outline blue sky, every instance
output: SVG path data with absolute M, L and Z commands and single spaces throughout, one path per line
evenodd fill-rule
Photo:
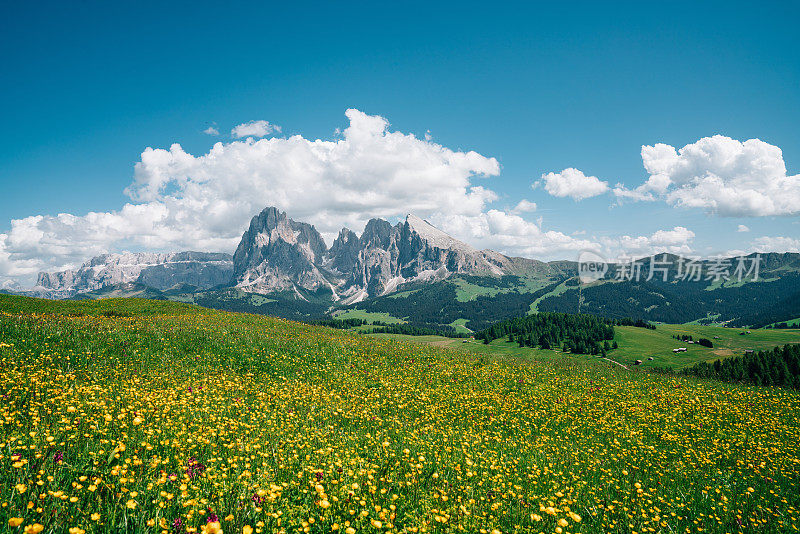
M 88 212 L 119 214 L 125 204 L 159 203 L 182 186 L 179 178 L 156 196 L 131 198 L 134 167 L 147 147 L 167 150 L 175 142 L 192 156 L 202 156 L 216 143 L 246 143 L 230 136 L 235 125 L 263 119 L 281 127 L 269 137 L 337 140 L 351 123 L 344 113 L 350 108 L 388 120 L 385 132 L 411 134 L 457 153 L 472 150 L 500 165 L 485 178 L 474 168 L 444 177 L 431 171 L 436 186 L 464 189 L 453 200 L 479 186 L 494 192 L 457 217 L 429 208 L 424 194 L 400 198 L 446 229 L 475 244 L 543 258 L 570 257 L 573 250 L 594 244 L 616 254 L 650 247 L 667 247 L 704 254 L 770 247 L 792 251 L 799 246 L 798 209 L 786 204 L 800 189 L 800 48 L 796 40 L 797 3 L 694 2 L 653 5 L 643 3 L 439 4 L 409 2 L 390 7 L 367 3 L 310 3 L 297 6 L 207 3 L 114 5 L 88 2 L 77 5 L 8 5 L 0 22 L 2 122 L 0 152 L 0 236 L 0 279 L 30 280 L 36 270 L 75 264 L 83 254 L 102 250 L 229 247 L 243 228 L 242 220 L 213 224 L 193 241 L 171 237 L 166 226 L 148 239 L 121 229 L 125 218 L 109 223 L 100 236 L 73 227 L 99 222 L 85 218 Z M 763 144 L 743 147 L 735 165 L 719 165 L 696 154 L 665 171 L 674 184 L 670 190 L 639 189 L 638 200 L 612 192 L 618 182 L 631 192 L 652 176 L 643 164 L 642 146 L 662 143 L 680 149 L 716 134 L 741 142 L 757 138 Z M 332 233 L 336 224 L 361 224 L 353 204 L 366 214 L 398 218 L 406 209 L 341 200 L 336 206 L 316 203 L 313 213 L 278 196 L 274 203 Z M 608 184 L 604 192 L 589 198 L 557 197 L 547 187 L 541 176 L 572 168 Z M 716 183 L 698 183 L 711 172 L 732 195 L 726 206 L 704 196 Z M 773 192 L 742 204 L 734 200 L 762 183 L 777 183 Z M 696 147 L 699 152 L 738 150 L 735 145 L 718 140 Z M 31 216 L 63 214 L 77 217 L 64 230 L 64 220 L 29 220 Z M 536 211 L 513 211 L 522 198 L 536 203 Z M 786 172 L 782 176 L 773 150 L 779 147 Z M 380 190 L 382 175 L 374 173 L 374 187 Z M 229 188 L 223 201 L 236 203 Z M 220 136 L 202 133 L 212 125 Z M 214 180 L 229 180 L 225 169 Z M 357 160 L 347 169 L 365 169 Z M 262 190 L 274 187 L 265 176 Z M 194 164 L 191 172 L 208 172 Z

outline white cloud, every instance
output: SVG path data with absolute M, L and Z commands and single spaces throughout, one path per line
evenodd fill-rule
M 659 230 L 652 234 L 651 238 L 652 244 L 656 246 L 675 247 L 673 246 L 683 247 L 689 244 L 695 237 L 695 233 L 687 228 L 681 226 L 677 226 L 670 230 Z
M 9 279 L 2 279 L 0 282 L 0 290 L 8 290 L 13 291 L 21 289 L 21 287 L 16 281 Z
M 314 223 L 327 239 L 333 237 L 343 225 L 358 230 L 373 216 L 396 221 L 410 211 L 425 218 L 437 213 L 478 217 L 497 196 L 493 191 L 474 182 L 476 177 L 497 175 L 501 169 L 497 160 L 471 151 L 455 151 L 409 134 L 388 131 L 387 120 L 352 109 L 345 113 L 350 122 L 342 137 L 332 141 L 309 140 L 297 135 L 287 138 L 249 139 L 215 144 L 206 155 L 194 156 L 175 143 L 168 150 L 147 148 L 136 165 L 133 183 L 125 190 L 131 201 L 116 211 L 84 214 L 39 215 L 12 221 L 10 231 L 0 235 L 0 276 L 32 277 L 40 270 L 75 266 L 94 254 L 127 250 L 188 250 L 233 251 L 252 216 L 271 204 L 287 211 L 293 218 Z
M 558 231 L 544 231 L 541 226 L 541 220 L 537 223 L 530 222 L 517 215 L 494 209 L 476 214 L 466 214 L 456 215 L 439 213 L 431 217 L 431 221 L 444 231 L 478 248 L 495 250 L 511 256 L 534 257 L 546 257 L 550 259 L 576 259 L 578 251 L 589 248 L 597 249 L 600 245 L 588 240 L 575 238 Z
M 487 248 L 513 256 L 558 259 L 577 260 L 580 252 L 590 250 L 611 260 L 628 257 L 643 257 L 664 252 L 687 255 L 693 253 L 692 244 L 696 233 L 682 226 L 659 230 L 647 236 L 624 236 L 603 238 L 598 241 L 579 237 L 586 233 L 581 230 L 570 235 L 557 231 L 543 229 L 541 218 L 535 223 L 525 220 L 521 216 L 489 208 L 487 212 L 472 216 L 466 215 L 457 216 L 435 215 L 430 220 L 444 231 L 478 248 Z
M 233 138 L 258 137 L 264 137 L 276 131 L 281 133 L 281 127 L 270 123 L 264 120 L 257 120 L 237 125 L 230 131 Z
M 742 233 L 751 231 L 750 230 L 750 228 L 748 226 L 741 224 L 739 224 L 737 228 L 737 232 Z
M 652 176 L 644 183 L 633 189 L 627 189 L 623 184 L 618 183 L 613 190 L 613 194 L 620 200 L 643 201 L 655 201 L 657 196 L 665 193 L 670 184 L 669 180 L 660 175 Z
M 625 235 L 614 238 L 603 238 L 601 242 L 612 258 L 631 257 L 643 257 L 666 252 L 672 254 L 685 255 L 693 253 L 692 243 L 695 237 L 695 233 L 685 227 L 677 226 L 670 230 L 659 230 L 648 236 L 633 236 Z
M 751 248 L 756 252 L 766 253 L 769 252 L 800 252 L 800 239 L 783 236 L 763 236 L 753 240 Z
M 220 134 L 219 133 L 218 129 L 213 126 L 209 126 L 208 128 L 203 131 L 203 133 L 209 135 L 213 136 L 217 136 Z
M 750 216 L 795 215 L 800 213 L 800 175 L 787 175 L 781 149 L 757 139 L 752 139 L 742 142 L 720 135 L 701 139 L 678 150 L 667 144 L 643 146 L 641 154 L 644 166 L 650 176 L 646 183 L 630 191 L 620 184 L 614 191 L 618 198 L 636 200 L 652 200 L 659 198 L 675 206 L 703 209 L 707 212 L 723 216 Z
M 522 213 L 533 212 L 537 210 L 537 204 L 526 199 L 521 199 L 518 203 L 511 211 L 514 213 Z
M 545 190 L 553 196 L 560 197 L 570 197 L 576 200 L 580 200 L 596 196 L 605 193 L 608 189 L 608 183 L 599 179 L 594 176 L 587 176 L 580 170 L 573 168 L 567 168 L 558 173 L 551 172 L 542 175 Z

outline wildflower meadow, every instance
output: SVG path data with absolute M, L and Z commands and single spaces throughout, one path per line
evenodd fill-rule
M 150 532 L 154 533 L 369 532 L 569 533 L 580 532 L 788 532 L 800 527 L 800 395 L 791 391 L 629 371 L 589 356 L 491 358 L 259 316 L 218 312 L 175 303 L 123 300 L 90 303 L 55 303 L 0 295 L 0 529 L 9 532 Z

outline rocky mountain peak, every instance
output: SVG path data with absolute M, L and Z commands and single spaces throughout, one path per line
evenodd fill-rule
M 361 244 L 358 235 L 354 232 L 347 228 L 343 228 L 333 243 L 328 254 L 331 268 L 340 273 L 351 273 L 358 259 L 358 256 L 361 249 Z
M 392 237 L 393 229 L 392 225 L 385 220 L 377 218 L 372 218 L 367 224 L 361 237 L 361 243 L 363 248 L 368 248 L 372 247 L 384 249 L 388 248 Z
M 437 228 L 427 221 L 413 214 L 408 214 L 406 218 L 406 224 L 411 232 L 416 234 L 430 246 L 435 248 L 457 250 L 466 253 L 473 253 L 478 252 L 474 248 L 467 244 L 454 238 Z
M 249 228 L 245 231 L 234 255 L 234 277 L 239 287 L 253 292 L 268 292 L 293 289 L 298 285 L 306 289 L 315 290 L 328 283 L 316 265 L 323 263 L 327 250 L 327 246 L 319 233 L 312 225 L 292 220 L 283 212 L 274 207 L 268 207 L 252 219 Z

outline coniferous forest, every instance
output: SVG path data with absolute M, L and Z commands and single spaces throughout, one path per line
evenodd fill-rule
M 646 327 L 653 327 L 642 321 L 608 319 L 592 315 L 541 312 L 537 314 L 511 319 L 497 323 L 476 334 L 476 338 L 488 343 L 496 339 L 507 337 L 510 342 L 517 342 L 520 346 L 535 347 L 546 349 L 560 349 L 580 354 L 604 354 L 617 346 L 614 340 L 614 325 L 625 324 Z
M 791 344 L 765 351 L 756 352 L 714 361 L 713 363 L 701 362 L 684 370 L 684 374 L 733 382 L 743 382 L 766 386 L 781 386 L 800 390 L 800 344 Z

